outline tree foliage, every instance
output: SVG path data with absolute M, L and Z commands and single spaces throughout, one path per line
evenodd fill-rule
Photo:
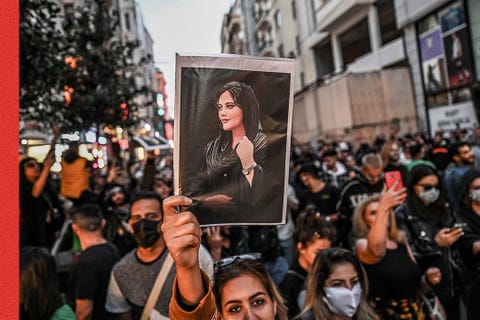
M 137 44 L 133 42 L 122 41 L 118 18 L 107 0 L 86 0 L 83 6 L 77 7 L 73 16 L 57 20 L 59 10 L 51 0 L 22 0 L 21 41 L 21 91 L 21 116 L 27 119 L 58 121 L 72 129 L 86 129 L 98 124 L 122 124 L 128 126 L 135 121 L 136 107 L 134 99 L 140 92 L 136 87 L 134 79 L 135 65 L 133 59 L 133 51 Z M 62 21 L 62 32 L 54 29 L 56 21 Z
M 62 77 L 63 73 L 66 69 L 62 59 L 63 43 L 63 38 L 61 33 L 56 27 L 59 10 L 55 2 L 51 0 L 36 1 L 32 0 L 20 0 L 20 117 L 24 120 L 37 120 L 41 122 L 52 120 L 56 111 L 64 105 Z

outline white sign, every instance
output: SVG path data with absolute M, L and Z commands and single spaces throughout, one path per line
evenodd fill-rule
M 472 101 L 468 101 L 452 105 L 433 108 L 429 110 L 429 118 L 431 134 L 433 136 L 435 132 L 439 130 L 448 131 L 455 130 L 458 123 L 462 129 L 471 129 L 478 126 L 478 118 L 475 111 L 474 106 Z

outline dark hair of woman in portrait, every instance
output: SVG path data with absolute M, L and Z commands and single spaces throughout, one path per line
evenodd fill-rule
M 226 84 L 216 93 L 214 100 L 215 106 L 219 114 L 219 134 L 216 139 L 210 142 L 207 146 L 206 156 L 207 170 L 209 174 L 219 167 L 230 166 L 238 162 L 238 156 L 234 153 L 229 154 L 232 149 L 236 151 L 240 144 L 239 137 L 235 136 L 236 131 L 243 133 L 254 146 L 253 153 L 253 158 L 259 167 L 262 163 L 265 157 L 264 150 L 266 146 L 266 137 L 263 132 L 259 117 L 259 103 L 251 86 L 241 82 L 234 81 Z M 241 111 L 241 115 L 229 115 L 225 117 L 221 114 L 225 111 L 234 110 L 238 107 Z M 231 101 L 226 101 L 224 106 L 220 101 L 224 94 L 230 95 Z M 241 117 L 239 123 L 233 123 L 237 116 Z
M 454 293 L 455 288 L 452 267 L 450 260 L 450 247 L 461 237 L 463 232 L 461 228 L 451 229 L 455 220 L 449 209 L 446 199 L 443 182 L 437 171 L 433 167 L 423 164 L 418 164 L 411 169 L 407 181 L 407 201 L 395 209 L 396 220 L 399 228 L 406 232 L 409 244 L 416 259 L 423 272 L 432 267 L 439 268 L 442 276 L 441 282 L 432 286 L 433 289 L 438 296 L 449 318 L 458 318 L 458 294 Z
M 236 293 L 244 291 L 249 295 L 248 291 L 256 295 L 253 305 L 253 311 L 263 305 L 262 311 L 258 310 L 256 315 L 258 319 L 267 320 L 287 320 L 287 312 L 280 295 L 272 279 L 268 274 L 265 264 L 260 259 L 246 259 L 231 257 L 234 261 L 230 264 L 221 267 L 217 267 L 214 274 L 214 281 L 212 291 L 214 296 L 217 309 L 223 320 L 236 319 L 239 312 L 245 312 L 246 308 L 238 303 L 228 302 L 233 300 L 237 301 L 237 295 L 233 296 L 232 293 Z M 250 281 L 258 282 L 260 291 L 254 290 L 254 285 L 250 286 L 246 285 L 242 287 L 240 284 L 250 283 Z M 258 294 L 258 292 L 265 292 L 266 294 Z M 231 282 L 236 280 L 238 282 Z
M 365 320 L 378 318 L 367 302 L 367 295 L 368 287 L 366 275 L 359 261 L 352 252 L 342 248 L 331 248 L 323 251 L 317 255 L 311 269 L 306 281 L 307 293 L 304 310 L 299 318 L 303 320 L 346 319 Z
M 55 259 L 42 249 L 37 247 L 23 247 L 20 252 L 20 319 L 25 320 L 76 319 L 75 315 L 70 307 L 63 302 L 60 294 L 58 281 L 55 266 Z

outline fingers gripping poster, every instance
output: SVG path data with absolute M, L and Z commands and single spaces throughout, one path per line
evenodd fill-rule
M 176 63 L 174 173 L 175 193 L 186 195 L 194 200 L 189 210 L 194 213 L 202 226 L 221 225 L 269 225 L 285 223 L 292 117 L 294 60 L 251 57 L 235 55 L 194 56 L 177 54 Z

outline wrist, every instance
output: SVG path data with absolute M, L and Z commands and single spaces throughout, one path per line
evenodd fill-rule
M 251 171 L 252 172 L 257 166 L 257 163 L 253 161 L 254 162 L 250 165 L 246 167 L 242 165 L 242 173 L 245 175 L 249 175 Z

